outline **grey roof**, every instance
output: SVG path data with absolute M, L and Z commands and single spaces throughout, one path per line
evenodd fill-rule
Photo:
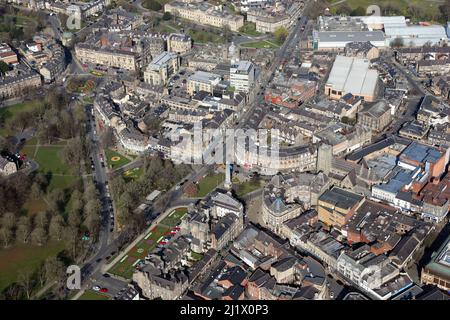
M 355 58 L 338 55 L 336 58 L 326 84 L 331 85 L 334 90 L 342 91 L 346 93 L 351 93 L 355 95 L 374 95 L 375 90 L 378 79 L 378 71 L 369 68 L 369 61 L 366 59 Z
M 318 200 L 323 201 L 330 203 L 332 203 L 336 206 L 340 208 L 348 209 L 352 207 L 362 200 L 364 197 L 360 195 L 350 192 L 336 187 L 326 191 Z
M 327 42 L 339 42 L 343 41 L 356 42 L 379 41 L 385 41 L 385 36 L 382 31 L 322 31 L 317 33 L 320 41 Z

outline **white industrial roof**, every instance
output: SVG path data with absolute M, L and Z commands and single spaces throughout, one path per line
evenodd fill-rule
M 385 32 L 386 36 L 390 37 L 403 36 L 412 36 L 421 38 L 422 37 L 427 38 L 425 37 L 440 38 L 447 38 L 445 27 L 440 25 L 423 26 L 413 25 L 414 26 L 396 27 L 385 27 Z
M 378 16 L 372 15 L 370 16 L 359 16 L 354 18 L 356 19 L 360 19 L 366 24 L 383 24 L 385 28 L 386 27 L 391 26 L 406 26 L 406 20 L 404 16 Z
M 346 93 L 351 93 L 355 95 L 372 95 L 375 89 L 378 77 L 378 71 L 369 69 L 369 61 L 365 59 L 355 58 L 337 55 L 328 79 L 327 84 L 331 85 L 334 90 L 342 91 Z

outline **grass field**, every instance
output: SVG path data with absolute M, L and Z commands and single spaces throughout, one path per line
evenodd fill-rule
M 98 292 L 92 291 L 94 290 L 87 290 L 82 294 L 78 300 L 110 300 L 110 298 L 108 296 Z
M 22 153 L 27 155 L 27 158 L 36 161 L 39 165 L 39 171 L 51 177 L 50 182 L 49 189 L 59 188 L 63 189 L 72 185 L 78 178 L 78 177 L 71 175 L 70 169 L 61 159 L 59 154 L 64 147 L 65 142 L 59 142 L 49 146 L 32 145 L 30 140 L 21 151 Z
M 64 249 L 64 242 L 51 242 L 42 247 L 23 244 L 17 245 L 4 249 L 0 249 L 0 292 L 16 281 L 19 274 L 25 270 L 30 270 L 34 271 L 44 262 L 47 257 L 56 255 Z
M 111 268 L 108 272 L 122 277 L 127 279 L 131 279 L 135 269 L 135 266 L 132 265 L 138 261 L 145 258 L 148 254 L 156 248 L 159 239 L 163 237 L 170 229 L 167 227 L 160 226 L 156 226 L 152 231 L 125 255 L 124 258 Z
M 212 191 L 218 186 L 225 180 L 225 175 L 222 173 L 219 173 L 215 174 L 210 174 L 208 175 L 204 178 L 200 180 L 197 186 L 198 186 L 198 191 L 195 197 L 203 197 L 210 193 Z
M 275 40 L 271 41 L 272 40 L 262 40 L 260 41 L 245 43 L 240 44 L 241 47 L 255 48 L 259 49 L 263 48 L 270 49 L 274 49 L 279 48 L 279 45 L 275 43 Z
M 260 188 L 261 188 L 261 184 L 259 182 L 255 183 L 251 181 L 247 181 L 242 183 L 241 183 L 236 186 L 236 195 L 240 197 L 241 197 L 247 194 Z
M 369 6 L 373 4 L 383 7 L 383 5 L 390 4 L 396 8 L 400 9 L 400 15 L 404 15 L 413 19 L 411 20 L 432 20 L 430 17 L 437 16 L 440 10 L 439 6 L 444 3 L 444 1 L 438 0 L 398 0 L 394 1 L 388 0 L 380 0 L 376 1 L 370 0 L 347 0 L 347 1 L 331 6 L 330 9 L 332 13 L 335 13 L 337 8 L 347 3 L 352 9 L 357 9 L 355 8 L 361 7 L 365 10 Z M 421 19 L 416 19 L 410 15 L 408 11 L 408 6 L 411 4 L 415 6 L 419 9 Z M 332 0 L 331 4 L 341 1 L 339 0 Z
M 12 118 L 19 113 L 33 110 L 39 107 L 40 105 L 40 101 L 34 100 L 33 101 L 29 101 L 2 108 L 0 108 L 0 118 L 3 118 L 6 122 L 7 120 Z M 13 135 L 14 133 L 7 130 L 6 126 L 4 126 L 0 128 L 0 135 L 5 136 L 9 135 Z
M 166 217 L 166 218 L 162 220 L 160 224 L 168 227 L 172 228 L 179 224 L 184 216 L 185 216 L 187 212 L 187 208 L 180 208 L 178 209 L 177 209 Z
M 110 168 L 115 169 L 123 166 L 131 162 L 130 160 L 123 155 L 119 153 L 109 149 L 105 149 L 105 155 L 107 163 Z
M 34 158 L 35 161 L 38 162 L 40 167 L 39 170 L 45 173 L 58 174 L 70 174 L 69 167 L 60 159 L 59 155 L 64 146 L 55 145 L 57 146 L 39 146 L 35 157 Z
M 224 37 L 214 33 L 200 30 L 192 30 L 192 29 L 188 31 L 188 33 L 191 37 L 195 43 L 208 43 L 208 42 L 220 44 L 225 43 L 225 41 Z

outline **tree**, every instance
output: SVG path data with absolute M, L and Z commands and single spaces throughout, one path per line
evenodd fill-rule
M 165 12 L 163 15 L 162 19 L 166 21 L 171 20 L 172 18 L 172 14 L 169 12 Z
M 366 11 L 362 6 L 361 8 L 360 6 L 355 9 L 351 11 L 350 15 L 353 16 L 362 16 L 366 15 Z
M 41 286 L 42 286 L 46 283 L 50 283 L 62 277 L 64 273 L 64 265 L 61 260 L 60 260 L 55 256 L 49 256 L 45 261 L 42 267 L 41 273 L 42 275 Z
M 26 243 L 30 234 L 31 230 L 31 219 L 28 215 L 20 217 L 17 223 L 16 236 L 16 241 L 23 243 Z
M 5 61 L 0 61 L 0 75 L 5 75 L 8 70 L 9 72 L 9 65 L 4 62 Z
M 410 3 L 408 6 L 407 11 L 410 16 L 414 19 L 420 17 L 420 12 L 421 12 L 419 7 L 415 4 L 414 3 Z
M 47 239 L 47 235 L 44 228 L 38 226 L 32 231 L 31 236 L 31 240 L 33 243 L 34 244 L 41 246 L 46 243 Z
M 61 215 L 57 214 L 51 218 L 51 219 L 49 227 L 49 235 L 53 240 L 57 240 L 58 241 L 62 239 L 64 227 L 64 220 Z
M 29 300 L 30 298 L 33 286 L 32 279 L 32 271 L 28 269 L 26 270 L 22 270 L 20 271 L 18 276 L 17 281 L 19 285 L 22 289 L 25 294 L 27 299 Z
M 162 8 L 162 6 L 158 1 L 154 0 L 143 0 L 142 3 L 143 7 L 153 11 L 160 11 Z
M 442 20 L 445 21 L 450 21 L 450 0 L 446 0 L 445 3 L 439 6 L 439 11 L 441 12 Z
M 32 187 L 31 185 L 31 191 L 30 195 L 32 199 L 36 200 L 41 198 L 43 194 L 41 186 L 36 182 L 33 182 Z
M 0 230 L 0 240 L 5 248 L 9 246 L 11 243 L 13 239 L 13 234 L 12 229 L 7 228 L 5 227 L 1 227 Z
M 13 229 L 15 225 L 16 221 L 16 215 L 15 217 L 14 213 L 8 212 L 6 213 L 5 213 L 1 219 L 2 228 L 3 227 L 4 227 L 8 229 Z
M 398 37 L 396 38 L 390 42 L 390 46 L 393 48 L 399 48 L 404 46 L 404 40 L 402 38 Z
M 232 40 L 233 35 L 231 30 L 229 26 L 230 25 L 224 25 L 222 29 L 223 31 L 223 36 L 226 42 L 231 42 Z
M 336 9 L 336 13 L 339 15 L 350 15 L 352 11 L 352 9 L 350 5 L 348 3 L 344 2 Z
M 49 209 L 51 212 L 56 213 L 62 211 L 65 198 L 64 191 L 58 188 L 57 188 L 53 190 L 46 196 Z
M 278 43 L 280 44 L 284 42 L 286 39 L 288 35 L 288 30 L 284 27 L 280 27 L 276 29 L 274 33 L 274 36 L 277 42 Z
M 37 213 L 34 219 L 34 225 L 38 227 L 44 229 L 47 227 L 48 221 L 47 213 L 42 211 L 38 213 Z
M 115 140 L 114 132 L 112 128 L 108 126 L 102 133 L 100 138 L 102 146 L 105 148 L 109 148 L 113 146 L 114 146 Z

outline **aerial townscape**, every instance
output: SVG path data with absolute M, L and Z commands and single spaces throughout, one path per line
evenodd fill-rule
M 431 1 L 299 0 L 0 0 L 0 300 L 450 300 L 450 0 Z

